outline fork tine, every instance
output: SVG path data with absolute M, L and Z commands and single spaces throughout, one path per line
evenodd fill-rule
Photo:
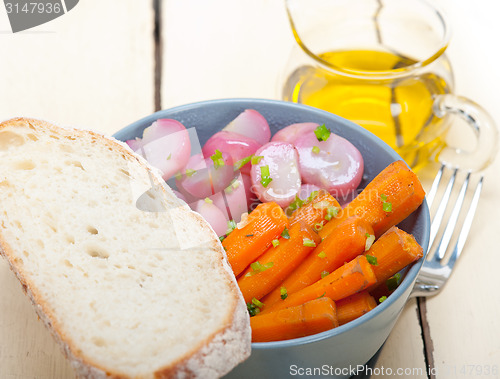
M 429 247 L 431 247 L 437 234 L 442 222 L 447 205 L 451 197 L 451 193 L 453 188 L 458 170 L 458 168 L 455 168 L 447 186 L 435 215 L 434 219 L 432 221 L 430 235 L 429 243 Z
M 445 166 L 446 165 L 442 164 L 440 169 L 437 174 L 433 182 L 430 190 L 426 197 L 427 203 L 429 208 L 431 207 L 436 195 L 442 176 Z
M 449 267 L 452 268 L 454 264 L 461 254 L 468 236 L 477 208 L 479 200 L 483 185 L 484 176 L 481 176 L 478 182 L 475 190 L 473 196 L 469 209 L 467 213 L 456 244 L 453 251 L 448 264 Z
M 460 212 L 462 208 L 469 182 L 471 173 L 469 171 L 461 187 L 458 197 L 454 206 L 448 222 L 441 238 L 438 245 L 436 252 L 437 259 L 442 260 L 447 250 L 457 223 Z

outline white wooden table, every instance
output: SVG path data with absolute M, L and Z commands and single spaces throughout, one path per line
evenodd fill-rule
M 0 120 L 21 116 L 36 117 L 64 125 L 85 126 L 110 134 L 157 109 L 207 99 L 237 97 L 278 98 L 277 77 L 294 42 L 285 16 L 283 2 L 276 0 L 164 0 L 160 6 L 154 1 L 114 0 L 84 0 L 66 15 L 49 23 L 19 34 L 11 34 L 6 14 L 0 4 Z M 500 303 L 498 267 L 498 211 L 500 207 L 500 162 L 498 158 L 487 171 L 485 185 L 478 212 L 465 251 L 449 283 L 438 296 L 419 302 L 410 300 L 381 352 L 376 367 L 413 370 L 413 375 L 399 375 L 405 377 L 468 378 L 479 377 L 500 377 Z M 448 54 L 454 66 L 457 93 L 472 98 L 485 107 L 500 125 L 500 105 L 497 94 L 500 86 L 498 38 L 500 34 L 500 3 L 496 0 L 435 0 L 443 8 L 454 28 Z M 0 259 L 0 379 L 22 378 L 55 379 L 75 377 L 72 370 L 33 311 L 19 284 L 4 261 Z M 156 25 L 162 44 L 155 37 L 155 18 L 161 21 Z M 423 175 L 426 187 L 429 178 Z

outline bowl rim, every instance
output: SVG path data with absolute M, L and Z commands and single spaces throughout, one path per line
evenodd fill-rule
M 331 119 L 335 122 L 355 129 L 391 155 L 394 161 L 403 160 L 391 147 L 378 137 L 359 125 L 353 122 L 329 112 L 306 105 L 280 100 L 257 98 L 223 98 L 219 99 L 204 100 L 176 106 L 170 108 L 157 111 L 134 122 L 116 132 L 112 137 L 124 141 L 119 136 L 145 124 L 151 123 L 166 114 L 185 111 L 214 104 L 221 104 L 245 106 L 249 108 L 256 105 L 267 105 L 293 109 L 297 109 Z M 379 315 L 394 304 L 414 283 L 427 256 L 430 233 L 429 226 L 420 243 L 424 252 L 423 257 L 411 265 L 397 289 L 384 301 L 369 312 L 360 317 L 345 324 L 327 331 L 308 336 L 287 340 L 267 342 L 252 342 L 252 349 L 263 350 L 287 348 L 311 343 L 331 338 L 331 337 L 346 333 L 350 330 L 366 323 Z M 423 203 L 417 210 L 426 221 L 426 225 L 430 225 L 430 213 L 425 197 Z

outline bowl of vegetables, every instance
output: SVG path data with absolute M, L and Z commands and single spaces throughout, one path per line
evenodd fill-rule
M 417 177 L 388 145 L 358 125 L 327 112 L 299 104 L 263 99 L 220 99 L 190 104 L 154 113 L 117 132 L 114 137 L 123 141 L 160 170 L 165 180 L 190 207 L 204 216 L 221 239 L 249 310 L 252 329 L 252 355 L 227 375 L 232 378 L 269 378 L 303 375 L 338 378 L 350 377 L 354 369 L 370 360 L 386 340 L 411 292 L 428 247 L 430 220 L 423 190 Z

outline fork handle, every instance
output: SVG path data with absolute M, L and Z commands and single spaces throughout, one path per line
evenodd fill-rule
M 442 288 L 442 286 L 438 285 L 435 283 L 428 282 L 423 279 L 424 278 L 418 277 L 413 288 L 410 294 L 410 297 L 427 297 L 432 296 L 438 293 Z
M 494 122 L 490 115 L 479 105 L 467 98 L 450 94 L 436 95 L 433 105 L 433 111 L 436 116 L 440 118 L 450 115 L 457 116 L 466 122 L 473 132 L 476 137 L 476 142 L 474 150 L 467 151 L 447 145 L 440 153 L 438 157 L 439 161 L 451 167 L 460 168 L 475 172 L 483 169 L 493 161 L 497 151 L 498 132 Z

